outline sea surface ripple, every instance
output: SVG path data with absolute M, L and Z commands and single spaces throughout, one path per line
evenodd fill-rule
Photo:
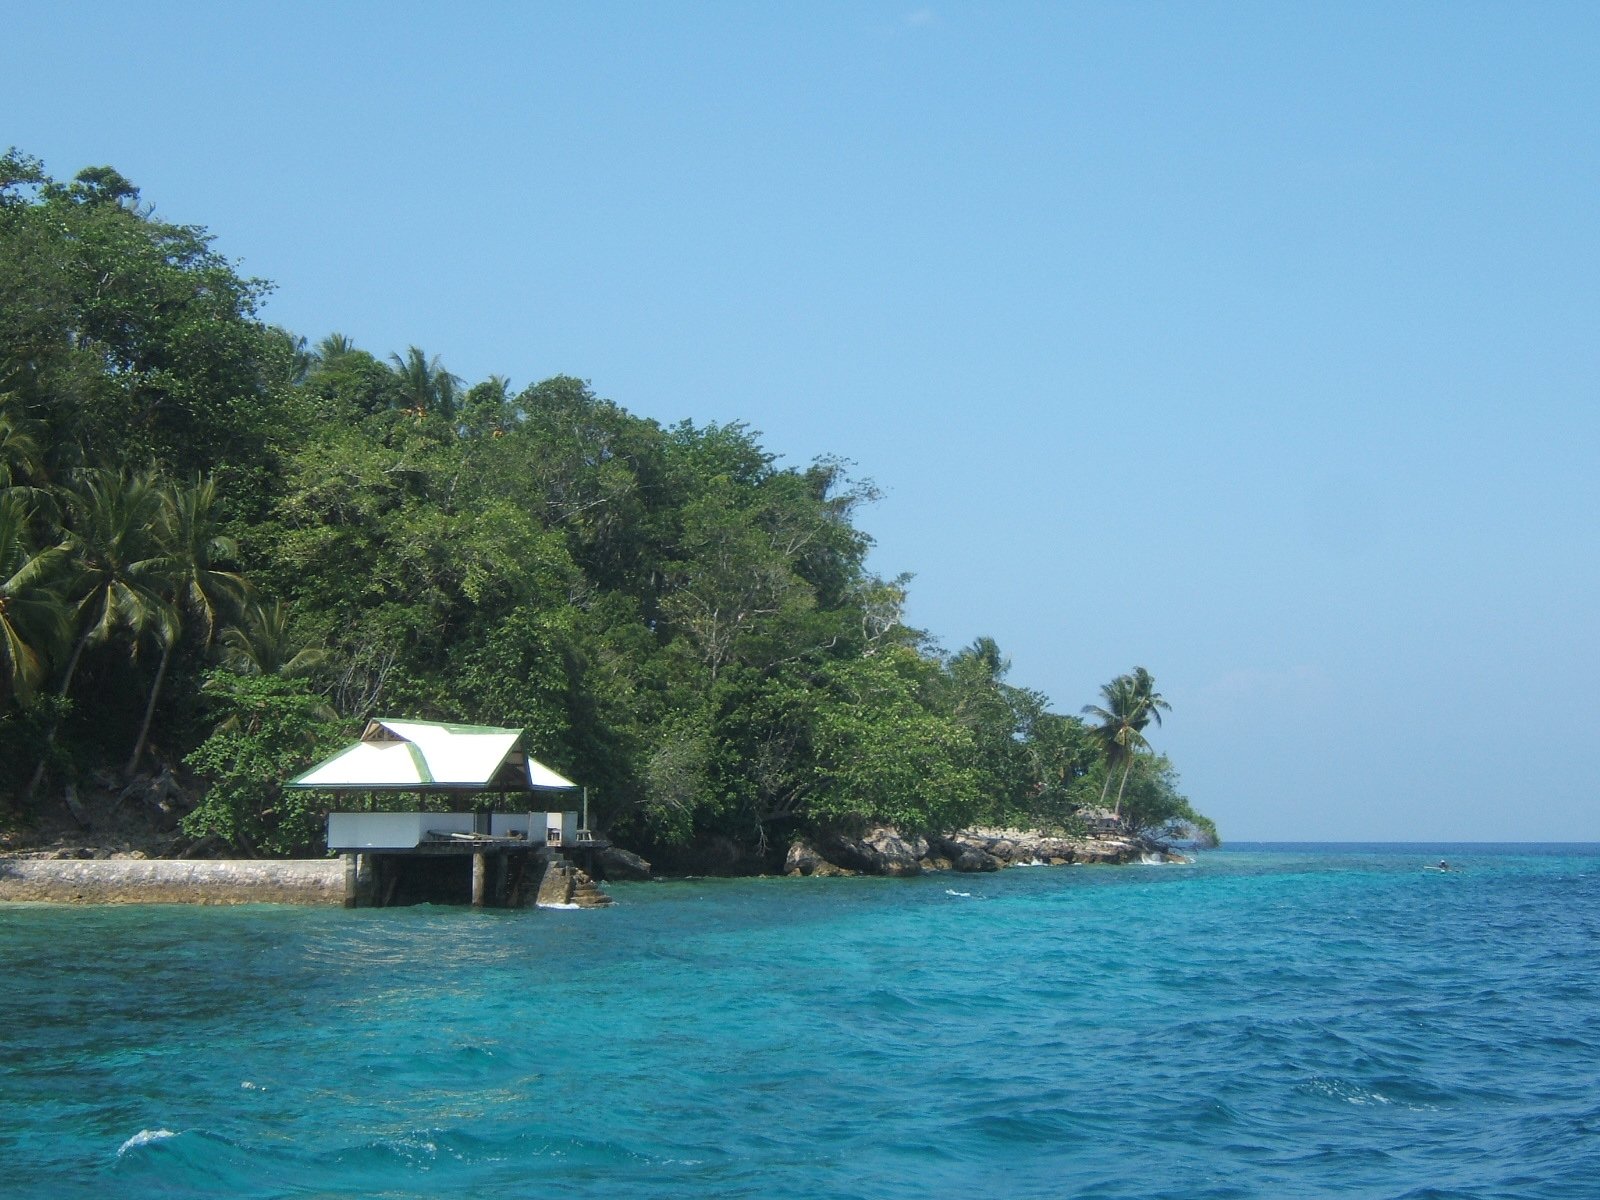
M 900 880 L 705 880 L 613 886 L 617 907 L 590 912 L 0 906 L 0 1194 L 11 1197 L 664 1197 L 1374 1197 L 1593 1198 L 1600 1187 L 1600 846 L 1257 846 L 1205 853 L 1193 867 L 1067 868 Z M 1459 870 L 1425 871 L 1443 855 Z

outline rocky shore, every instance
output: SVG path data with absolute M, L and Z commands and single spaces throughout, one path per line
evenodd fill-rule
M 0 856 L 0 901 L 75 903 L 180 903 L 221 905 L 247 903 L 343 904 L 345 868 L 340 860 L 235 860 L 151 858 L 140 852 L 60 848 Z M 842 834 L 792 842 L 782 865 L 782 874 L 818 878 L 856 875 L 913 876 L 931 872 L 990 872 L 1009 867 L 1190 861 L 1167 846 L 1133 835 L 1109 832 L 1070 838 L 1017 829 L 974 829 L 934 838 L 905 834 L 882 825 L 853 836 Z M 585 873 L 565 864 L 544 874 L 536 903 L 546 907 L 599 907 L 611 901 Z M 656 879 L 651 863 L 617 846 L 603 851 L 594 864 L 602 881 Z M 730 859 L 717 874 L 758 874 L 762 871 L 746 859 Z
M 1190 860 L 1166 846 L 1135 835 L 1111 833 L 1071 838 L 1015 829 L 974 829 L 934 838 L 902 834 L 893 828 L 880 825 L 855 837 L 838 834 L 813 842 L 798 839 L 791 844 L 784 865 L 784 874 L 792 876 L 886 875 L 907 877 L 935 871 L 987 872 L 1015 866 L 1057 866 L 1092 863 L 1123 864 L 1134 862 L 1186 862 Z

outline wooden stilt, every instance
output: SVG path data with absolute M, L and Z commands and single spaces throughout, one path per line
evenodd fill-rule
M 471 902 L 474 907 L 482 907 L 485 899 L 486 867 L 486 855 L 481 851 L 474 851 L 472 858 L 472 885 Z
M 354 908 L 358 906 L 358 857 L 355 853 L 347 852 L 342 855 L 344 863 L 344 908 Z

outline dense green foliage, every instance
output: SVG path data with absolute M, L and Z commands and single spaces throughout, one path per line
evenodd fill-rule
M 1164 704 L 1141 668 L 1098 731 L 1006 681 L 1007 663 L 989 638 L 947 656 L 901 621 L 906 581 L 874 578 L 854 514 L 875 492 L 837 459 L 783 468 L 744 425 L 661 425 L 632 415 L 573 378 L 555 377 L 516 393 L 498 376 L 468 387 L 417 346 L 382 359 L 333 334 L 314 347 L 256 318 L 264 284 L 239 277 L 201 230 L 157 221 L 115 170 L 94 168 L 63 185 L 15 151 L 0 159 L 0 740 L 6 750 L 0 794 L 25 813 L 63 782 L 91 769 L 174 766 L 208 789 L 185 827 L 254 853 L 305 852 L 317 841 L 316 798 L 287 799 L 277 785 L 377 714 L 525 726 L 534 753 L 590 787 L 592 824 L 645 849 L 717 837 L 766 851 L 796 832 L 881 820 L 928 832 L 981 822 L 1068 826 L 1116 781 L 1119 808 L 1143 829 L 1200 824 L 1139 732 Z

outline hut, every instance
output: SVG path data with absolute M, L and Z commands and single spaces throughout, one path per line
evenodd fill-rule
M 569 854 L 589 857 L 604 844 L 586 829 L 577 809 L 551 809 L 549 797 L 576 793 L 579 786 L 533 758 L 526 750 L 521 729 L 386 718 L 371 720 L 359 740 L 286 783 L 287 788 L 332 792 L 338 798 L 366 794 L 368 811 L 334 811 L 328 816 L 328 846 L 346 861 L 346 906 L 466 899 L 475 905 L 516 906 L 536 884 L 544 866 Z M 381 793 L 445 798 L 450 811 L 371 811 Z
M 1114 811 L 1101 807 L 1086 807 L 1078 810 L 1077 816 L 1083 822 L 1088 834 L 1095 837 L 1114 837 L 1125 836 L 1127 831 L 1121 819 Z

